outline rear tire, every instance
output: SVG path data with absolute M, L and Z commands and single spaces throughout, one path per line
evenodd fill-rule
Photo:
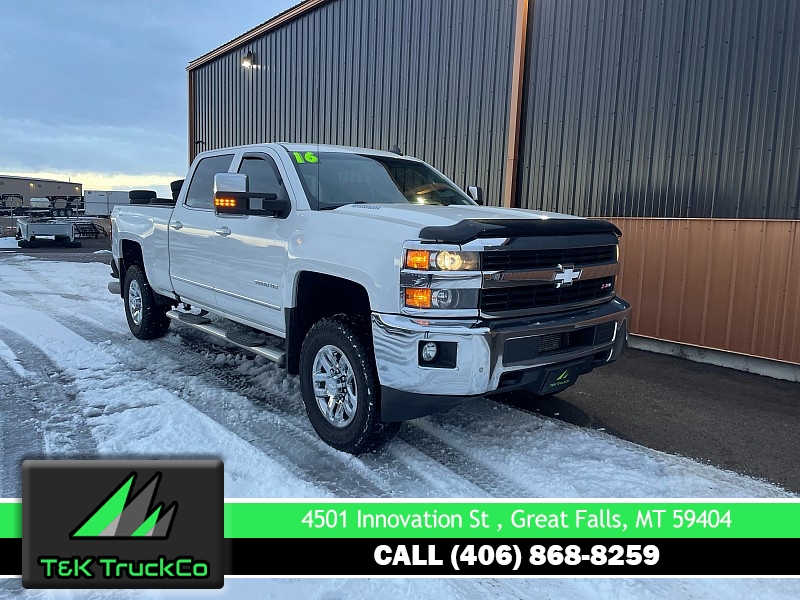
M 143 340 L 155 339 L 164 336 L 170 327 L 170 319 L 165 315 L 169 309 L 169 305 L 161 305 L 156 302 L 156 295 L 151 288 L 144 272 L 139 265 L 133 265 L 127 269 L 123 288 L 124 292 L 123 296 L 125 308 L 125 312 L 129 327 L 134 336 Z
M 386 443 L 400 428 L 401 423 L 385 423 L 380 418 L 380 387 L 374 362 L 371 339 L 363 319 L 340 314 L 317 322 L 309 331 L 302 345 L 299 369 L 302 396 L 310 422 L 321 439 L 334 448 L 356 455 L 372 450 Z

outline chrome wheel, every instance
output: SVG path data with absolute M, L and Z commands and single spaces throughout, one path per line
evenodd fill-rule
M 358 406 L 357 386 L 354 371 L 348 359 L 340 349 L 333 345 L 325 345 L 316 353 L 313 363 L 313 381 L 314 393 L 319 410 L 328 422 L 338 428 L 344 428 L 352 422 Z
M 136 280 L 131 280 L 128 290 L 128 306 L 131 318 L 134 324 L 138 326 L 141 325 L 142 319 L 142 293 L 139 284 Z

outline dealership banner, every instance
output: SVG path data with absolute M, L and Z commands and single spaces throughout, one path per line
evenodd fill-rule
M 224 576 L 313 577 L 491 576 L 634 577 L 669 576 L 800 576 L 800 566 L 791 559 L 800 540 L 800 499 L 699 499 L 464 499 L 348 499 L 223 499 L 221 462 L 213 461 L 107 461 L 26 461 L 23 478 L 23 500 L 0 500 L 0 575 L 22 576 L 25 588 L 222 587 Z

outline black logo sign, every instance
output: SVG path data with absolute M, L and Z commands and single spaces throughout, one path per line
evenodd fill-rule
M 53 460 L 49 461 L 24 461 L 23 466 L 23 547 L 22 584 L 28 588 L 220 588 L 223 584 L 223 466 L 221 461 L 102 460 L 94 461 Z

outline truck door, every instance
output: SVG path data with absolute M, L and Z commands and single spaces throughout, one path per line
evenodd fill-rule
M 213 205 L 213 193 L 214 176 L 218 173 L 228 172 L 234 154 L 225 154 L 205 158 L 198 162 L 192 175 L 186 196 L 175 207 L 170 220 L 168 237 L 170 264 L 170 273 L 173 289 L 186 302 L 216 307 L 213 276 L 215 234 L 214 229 L 216 218 Z
M 280 334 L 285 331 L 282 296 L 287 266 L 287 242 L 289 234 L 287 220 L 263 215 L 231 215 L 219 214 L 216 219 L 214 241 L 215 265 L 215 285 L 217 293 L 217 304 L 221 310 L 260 325 L 274 333 Z M 244 154 L 238 172 L 248 176 L 248 191 L 262 193 L 275 193 L 281 198 L 287 198 L 289 193 L 285 183 L 286 177 L 270 154 L 260 152 Z

